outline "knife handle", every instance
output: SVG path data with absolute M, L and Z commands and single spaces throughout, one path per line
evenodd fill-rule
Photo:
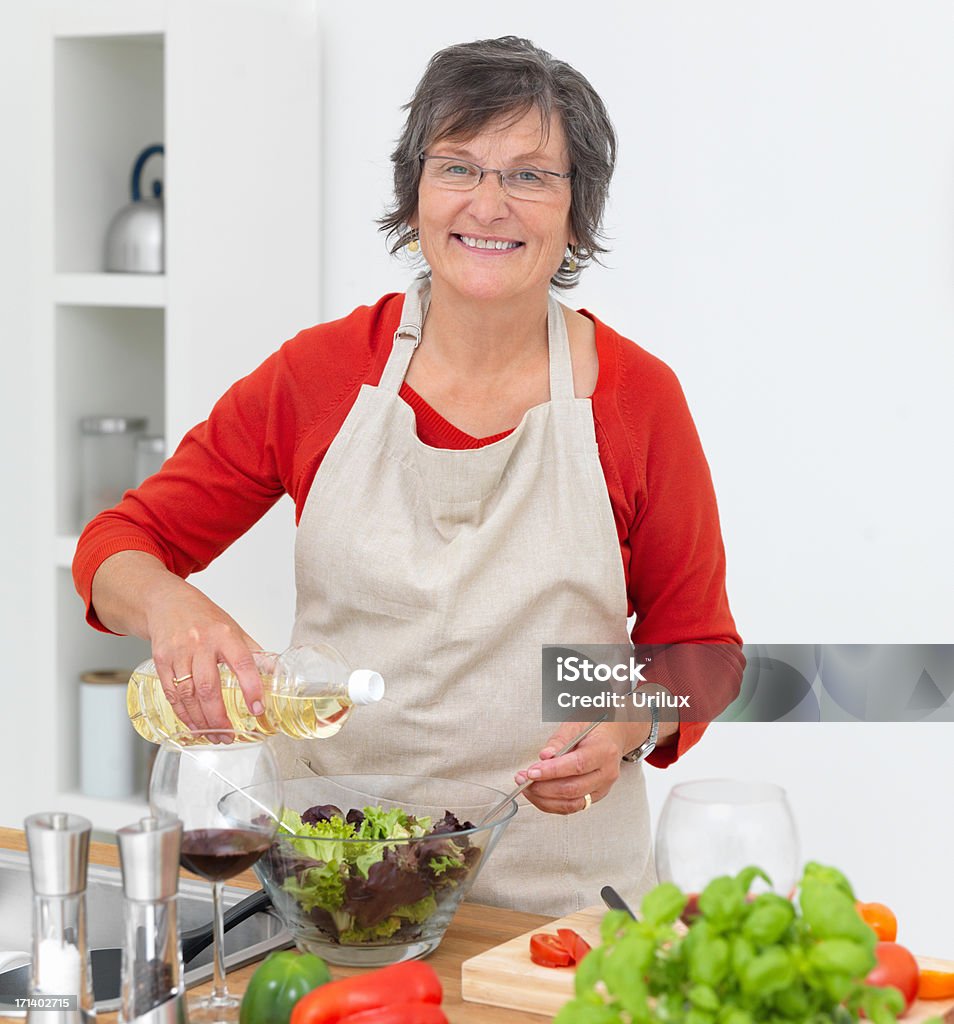
M 601 897 L 608 908 L 625 912 L 634 920 L 638 920 L 635 914 L 628 904 L 612 886 L 606 885 L 600 891 Z

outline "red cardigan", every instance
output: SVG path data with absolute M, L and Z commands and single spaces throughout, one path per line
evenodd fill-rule
M 131 549 L 151 553 L 182 578 L 205 567 L 262 516 L 285 492 L 293 498 L 299 520 L 317 469 L 364 383 L 377 384 L 389 355 L 404 296 L 389 293 L 371 307 L 362 306 L 343 319 L 304 330 L 226 392 L 205 421 L 191 430 L 160 472 L 88 524 L 79 541 L 73 565 L 75 586 L 86 603 L 89 624 L 103 630 L 90 603 L 92 579 L 100 564 L 113 553 Z M 600 372 L 592 400 L 599 454 L 614 514 L 629 599 L 628 615 L 636 614 L 633 642 L 662 644 L 693 640 L 740 644 L 725 592 L 725 559 L 711 477 L 685 398 L 675 375 L 664 363 L 581 309 L 594 323 Z M 420 440 L 436 448 L 478 447 L 501 437 L 474 439 L 451 425 L 405 384 L 400 395 L 414 408 Z M 682 723 L 677 743 L 660 749 L 649 759 L 659 767 L 671 763 L 702 736 L 702 724 Z

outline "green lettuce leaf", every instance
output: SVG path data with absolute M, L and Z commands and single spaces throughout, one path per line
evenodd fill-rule
M 463 860 L 452 856 L 443 855 L 431 858 L 428 862 L 428 867 L 435 875 L 440 876 L 447 870 L 463 868 L 465 864 Z

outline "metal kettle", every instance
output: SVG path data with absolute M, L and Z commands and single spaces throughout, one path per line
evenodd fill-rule
M 164 218 L 161 180 L 152 181 L 152 197 L 142 198 L 141 177 L 144 166 L 153 155 L 164 154 L 164 146 L 157 144 L 145 148 L 136 159 L 131 176 L 131 202 L 114 216 L 107 233 L 105 262 L 107 271 L 135 273 L 164 273 Z

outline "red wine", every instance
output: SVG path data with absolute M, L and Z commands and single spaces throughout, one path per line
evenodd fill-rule
M 260 832 L 251 830 L 225 829 L 198 829 L 186 831 L 183 835 L 180 857 L 181 866 L 210 881 L 216 881 L 232 877 L 251 866 L 270 847 L 270 840 Z

